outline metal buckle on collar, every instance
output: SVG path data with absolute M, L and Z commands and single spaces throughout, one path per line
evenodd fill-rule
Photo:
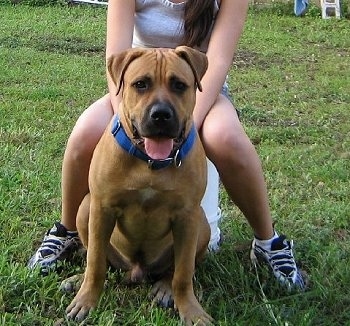
M 181 166 L 182 162 L 182 161 L 179 157 L 180 150 L 178 148 L 174 156 L 174 164 L 176 168 L 179 168 Z
M 113 126 L 112 132 L 113 136 L 117 136 L 116 135 L 120 129 L 121 128 L 121 124 L 119 119 L 115 119 L 115 122 Z
M 148 163 L 148 168 L 151 169 L 153 168 L 154 160 L 148 160 L 147 165 Z

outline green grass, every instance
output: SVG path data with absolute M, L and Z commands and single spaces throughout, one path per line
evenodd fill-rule
M 210 256 L 197 270 L 195 286 L 204 308 L 216 319 L 218 325 L 350 325 L 349 299 L 350 275 L 350 192 L 349 187 L 350 165 L 350 20 L 321 20 L 316 13 L 300 19 L 271 9 L 251 10 L 229 80 L 231 91 L 237 106 L 242 110 L 242 120 L 261 157 L 269 190 L 270 201 L 277 229 L 295 239 L 296 258 L 311 277 L 311 289 L 303 294 L 283 295 L 263 271 L 256 272 L 249 263 L 248 245 L 253 233 L 242 216 L 222 190 L 221 205 L 225 216 L 222 225 L 225 241 L 220 252 Z M 41 277 L 27 271 L 26 262 L 52 223 L 60 218 L 60 170 L 65 143 L 78 116 L 92 102 L 106 92 L 104 53 L 105 8 L 85 7 L 44 7 L 38 8 L 4 5 L 0 9 L 0 222 L 0 325 L 52 325 L 64 316 L 64 310 L 72 297 L 57 290 L 62 279 L 80 270 L 81 266 L 67 265 L 63 273 Z M 99 307 L 88 320 L 88 325 L 178 325 L 178 317 L 170 310 L 163 310 L 150 303 L 147 285 L 129 288 L 117 285 L 122 276 L 112 273 Z

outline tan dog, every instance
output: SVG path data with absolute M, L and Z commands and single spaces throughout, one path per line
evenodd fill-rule
M 157 280 L 152 291 L 156 299 L 165 306 L 174 301 L 182 320 L 188 325 L 208 325 L 212 319 L 203 309 L 194 295 L 192 280 L 196 261 L 200 260 L 206 251 L 210 235 L 210 229 L 200 204 L 206 186 L 206 163 L 204 151 L 193 124 L 192 114 L 195 103 L 196 86 L 201 90 L 200 81 L 207 67 L 206 55 L 186 47 L 179 47 L 174 50 L 166 49 L 133 49 L 110 58 L 108 68 L 118 91 L 122 90 L 122 101 L 118 113 L 106 130 L 95 150 L 91 164 L 89 178 L 90 193 L 85 198 L 79 210 L 77 224 L 80 237 L 87 250 L 87 265 L 83 282 L 77 294 L 67 309 L 68 317 L 80 320 L 86 317 L 90 310 L 96 306 L 102 293 L 106 275 L 107 260 L 115 268 L 129 271 L 130 282 L 137 282 L 147 279 Z

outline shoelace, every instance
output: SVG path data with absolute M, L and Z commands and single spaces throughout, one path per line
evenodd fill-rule
M 51 255 L 55 255 L 57 253 L 61 251 L 64 246 L 64 243 L 66 239 L 62 237 L 58 237 L 53 235 L 46 235 L 44 239 L 40 248 L 39 251 L 41 253 L 42 257 L 46 257 Z
M 291 275 L 292 272 L 296 271 L 296 267 L 294 262 L 294 258 L 292 254 L 292 250 L 293 244 L 292 242 L 287 244 L 285 248 L 283 248 L 269 252 L 269 260 L 274 269 L 284 273 L 287 277 Z M 288 274 L 282 270 L 288 271 L 287 270 L 290 272 Z
M 255 244 L 253 248 L 254 248 L 255 256 L 260 256 L 267 260 L 275 275 L 281 281 L 290 289 L 294 285 L 301 289 L 301 290 L 305 290 L 306 284 L 304 278 L 297 268 L 294 258 L 293 251 L 293 241 L 287 241 L 283 237 L 279 242 L 275 243 L 274 250 L 269 250 L 267 251 L 258 245 Z M 256 267 L 256 264 L 253 265 Z

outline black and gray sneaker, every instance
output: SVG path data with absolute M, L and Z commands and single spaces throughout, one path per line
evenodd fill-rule
M 38 266 L 40 268 L 40 272 L 45 275 L 51 270 L 55 269 L 59 261 L 63 261 L 65 259 L 74 252 L 78 250 L 81 244 L 77 231 L 68 231 L 63 225 L 58 222 L 56 222 L 52 228 L 48 230 L 40 246 L 35 253 L 30 259 L 27 266 L 31 269 L 33 269 Z
M 273 272 L 274 275 L 281 284 L 287 287 L 288 290 L 297 289 L 302 291 L 306 289 L 306 284 L 303 276 L 296 264 L 293 253 L 293 241 L 288 241 L 284 235 L 282 235 L 272 241 L 271 246 L 271 250 L 266 250 L 258 245 L 255 238 L 253 241 L 251 248 L 250 257 L 254 265 L 261 259 L 267 263 Z

